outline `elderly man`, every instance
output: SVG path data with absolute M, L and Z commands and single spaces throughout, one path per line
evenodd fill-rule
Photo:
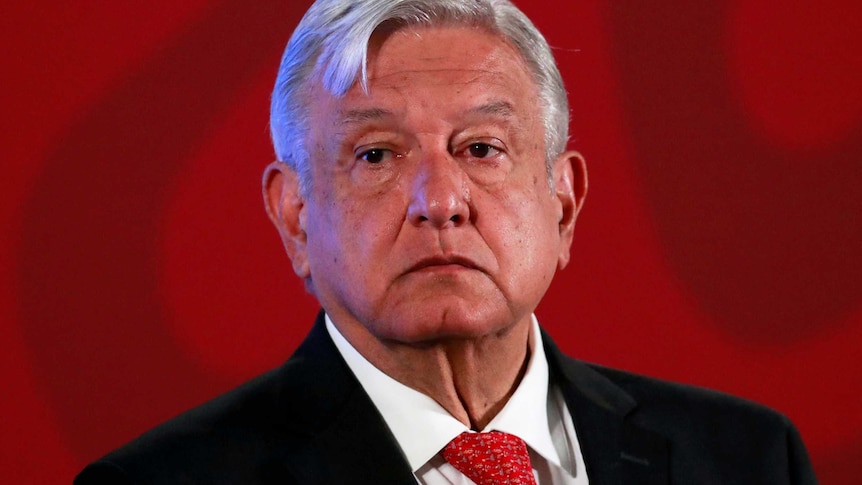
M 541 330 L 532 314 L 557 271 L 567 265 L 575 222 L 587 189 L 585 162 L 576 152 L 566 151 L 568 111 L 564 88 L 547 43 L 526 17 L 506 0 L 319 0 L 307 13 L 287 46 L 273 95 L 272 134 L 278 159 L 264 171 L 264 201 L 296 272 L 324 309 L 306 340 L 285 365 L 146 434 L 84 470 L 75 483 L 281 483 L 565 484 L 642 483 L 816 483 L 805 451 L 793 426 L 777 412 L 727 396 L 588 365 L 564 357 Z

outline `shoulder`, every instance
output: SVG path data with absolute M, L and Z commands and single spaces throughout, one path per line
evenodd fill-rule
M 580 367 L 580 372 L 594 374 L 593 381 L 603 381 L 612 392 L 625 397 L 629 404 L 622 416 L 624 442 L 629 437 L 646 433 L 659 439 L 667 453 L 670 474 L 678 479 L 682 477 L 703 483 L 717 480 L 722 483 L 816 483 L 808 455 L 797 429 L 785 415 L 764 405 L 725 393 L 700 387 L 663 380 L 565 358 L 567 368 Z
M 760 430 L 784 430 L 792 426 L 789 420 L 778 412 L 764 405 L 725 393 L 697 386 L 669 381 L 577 360 L 563 354 L 549 337 L 544 336 L 549 363 L 558 383 L 571 390 L 577 390 L 573 395 L 578 405 L 597 405 L 611 410 L 648 428 L 672 432 L 687 433 L 710 430 L 720 434 L 722 430 L 741 428 Z M 717 423 L 721 423 L 721 429 L 711 430 Z
M 327 422 L 330 414 L 352 396 L 356 388 L 342 361 L 332 353 L 331 344 L 317 331 L 313 330 L 301 347 L 285 364 L 178 416 L 152 429 L 85 468 L 76 479 L 75 484 L 124 483 L 263 483 L 262 474 L 274 473 L 280 457 L 306 447 L 316 430 Z
M 668 430 L 677 430 L 691 432 L 700 430 L 714 434 L 733 433 L 737 429 L 782 432 L 793 426 L 782 413 L 759 403 L 722 392 L 697 386 L 664 380 L 592 364 L 585 364 L 591 369 L 608 379 L 633 398 L 637 405 L 630 417 L 647 427 Z
M 290 394 L 296 395 L 298 390 L 292 388 L 290 363 L 283 367 L 263 375 L 229 392 L 184 413 L 154 428 L 107 455 L 84 470 L 76 480 L 75 484 L 122 483 L 121 477 L 135 477 L 128 483 L 207 483 L 210 476 L 214 484 L 241 470 L 260 469 L 272 449 L 282 449 L 303 438 L 304 431 L 297 421 L 285 418 L 295 411 L 290 409 L 299 399 L 289 399 Z

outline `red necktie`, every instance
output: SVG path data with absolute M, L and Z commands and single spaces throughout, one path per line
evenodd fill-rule
M 525 442 L 516 436 L 498 431 L 483 433 L 475 433 L 465 432 L 453 439 L 443 450 L 444 459 L 478 485 L 536 485 L 529 456 Z

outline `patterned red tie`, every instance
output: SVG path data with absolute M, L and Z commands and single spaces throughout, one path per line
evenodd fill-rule
M 483 433 L 475 433 L 465 432 L 453 439 L 443 450 L 444 459 L 478 485 L 536 485 L 529 456 L 525 442 L 516 436 L 498 431 Z

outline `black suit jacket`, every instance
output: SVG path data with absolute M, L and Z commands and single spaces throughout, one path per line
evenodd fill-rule
M 342 358 L 326 332 L 321 313 L 306 340 L 284 365 L 156 428 L 84 469 L 75 480 L 76 485 L 109 484 L 416 484 L 408 464 L 385 422 Z M 579 362 L 563 355 L 547 335 L 543 334 L 552 381 L 562 389 L 576 428 L 591 485 L 616 484 L 817 484 L 805 449 L 795 428 L 785 417 L 765 407 L 716 392 L 661 381 Z

